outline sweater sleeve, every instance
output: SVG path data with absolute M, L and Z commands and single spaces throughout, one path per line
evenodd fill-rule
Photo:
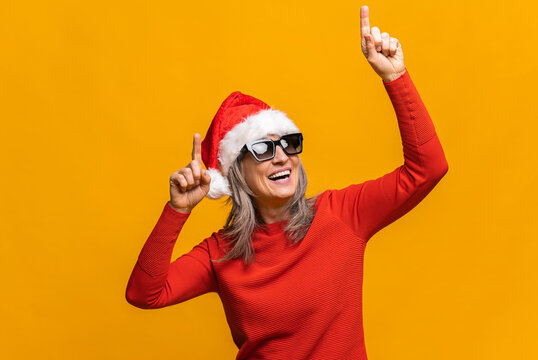
M 330 205 L 340 218 L 352 228 L 356 234 L 366 241 L 381 229 L 404 215 L 419 203 L 435 186 L 449 169 L 442 147 L 438 138 L 432 121 L 407 70 L 395 80 L 383 83 L 393 105 L 396 114 L 403 147 L 404 163 L 393 171 L 381 177 L 358 184 L 351 185 L 343 189 L 330 191 L 329 196 Z
M 158 221 L 142 249 L 128 282 L 125 295 L 128 302 L 137 307 L 146 309 L 155 308 L 160 308 L 185 301 L 208 292 L 216 291 L 216 284 L 210 257 L 207 238 L 188 252 L 170 263 L 174 246 L 180 232 L 190 213 L 182 213 L 175 210 L 167 203 Z

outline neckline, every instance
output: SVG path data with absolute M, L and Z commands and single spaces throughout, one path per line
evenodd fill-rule
M 263 234 L 268 235 L 273 235 L 283 233 L 286 225 L 287 225 L 288 219 L 285 219 L 280 221 L 267 224 L 261 224 L 256 226 L 254 232 Z M 322 192 L 317 194 L 314 202 L 314 206 L 316 213 L 319 206 L 320 200 L 321 195 L 326 192 Z
M 288 220 L 284 218 L 284 220 L 276 222 L 265 224 L 260 224 L 260 225 L 256 227 L 256 232 L 257 232 L 269 235 L 274 235 L 283 232 Z

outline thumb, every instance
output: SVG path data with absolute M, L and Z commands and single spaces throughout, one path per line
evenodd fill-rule
M 207 171 L 208 170 L 203 169 L 201 178 L 201 182 L 203 185 L 207 185 L 211 183 L 211 177 Z

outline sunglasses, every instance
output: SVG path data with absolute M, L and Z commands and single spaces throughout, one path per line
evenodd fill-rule
M 278 140 L 266 139 L 259 140 L 245 144 L 240 153 L 240 160 L 248 151 L 252 154 L 256 160 L 260 162 L 272 159 L 276 153 L 276 145 L 280 146 L 287 155 L 293 155 L 301 153 L 303 149 L 303 137 L 302 133 L 295 133 L 281 136 Z

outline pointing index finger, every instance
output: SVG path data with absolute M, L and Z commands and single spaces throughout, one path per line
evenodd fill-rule
M 196 133 L 195 132 L 193 139 L 193 143 L 192 160 L 196 160 L 200 162 L 201 163 L 202 162 L 201 149 L 201 138 L 200 134 Z
M 360 12 L 360 20 L 361 38 L 364 39 L 364 35 L 370 33 L 369 14 L 369 9 L 367 5 L 365 5 L 361 7 Z

